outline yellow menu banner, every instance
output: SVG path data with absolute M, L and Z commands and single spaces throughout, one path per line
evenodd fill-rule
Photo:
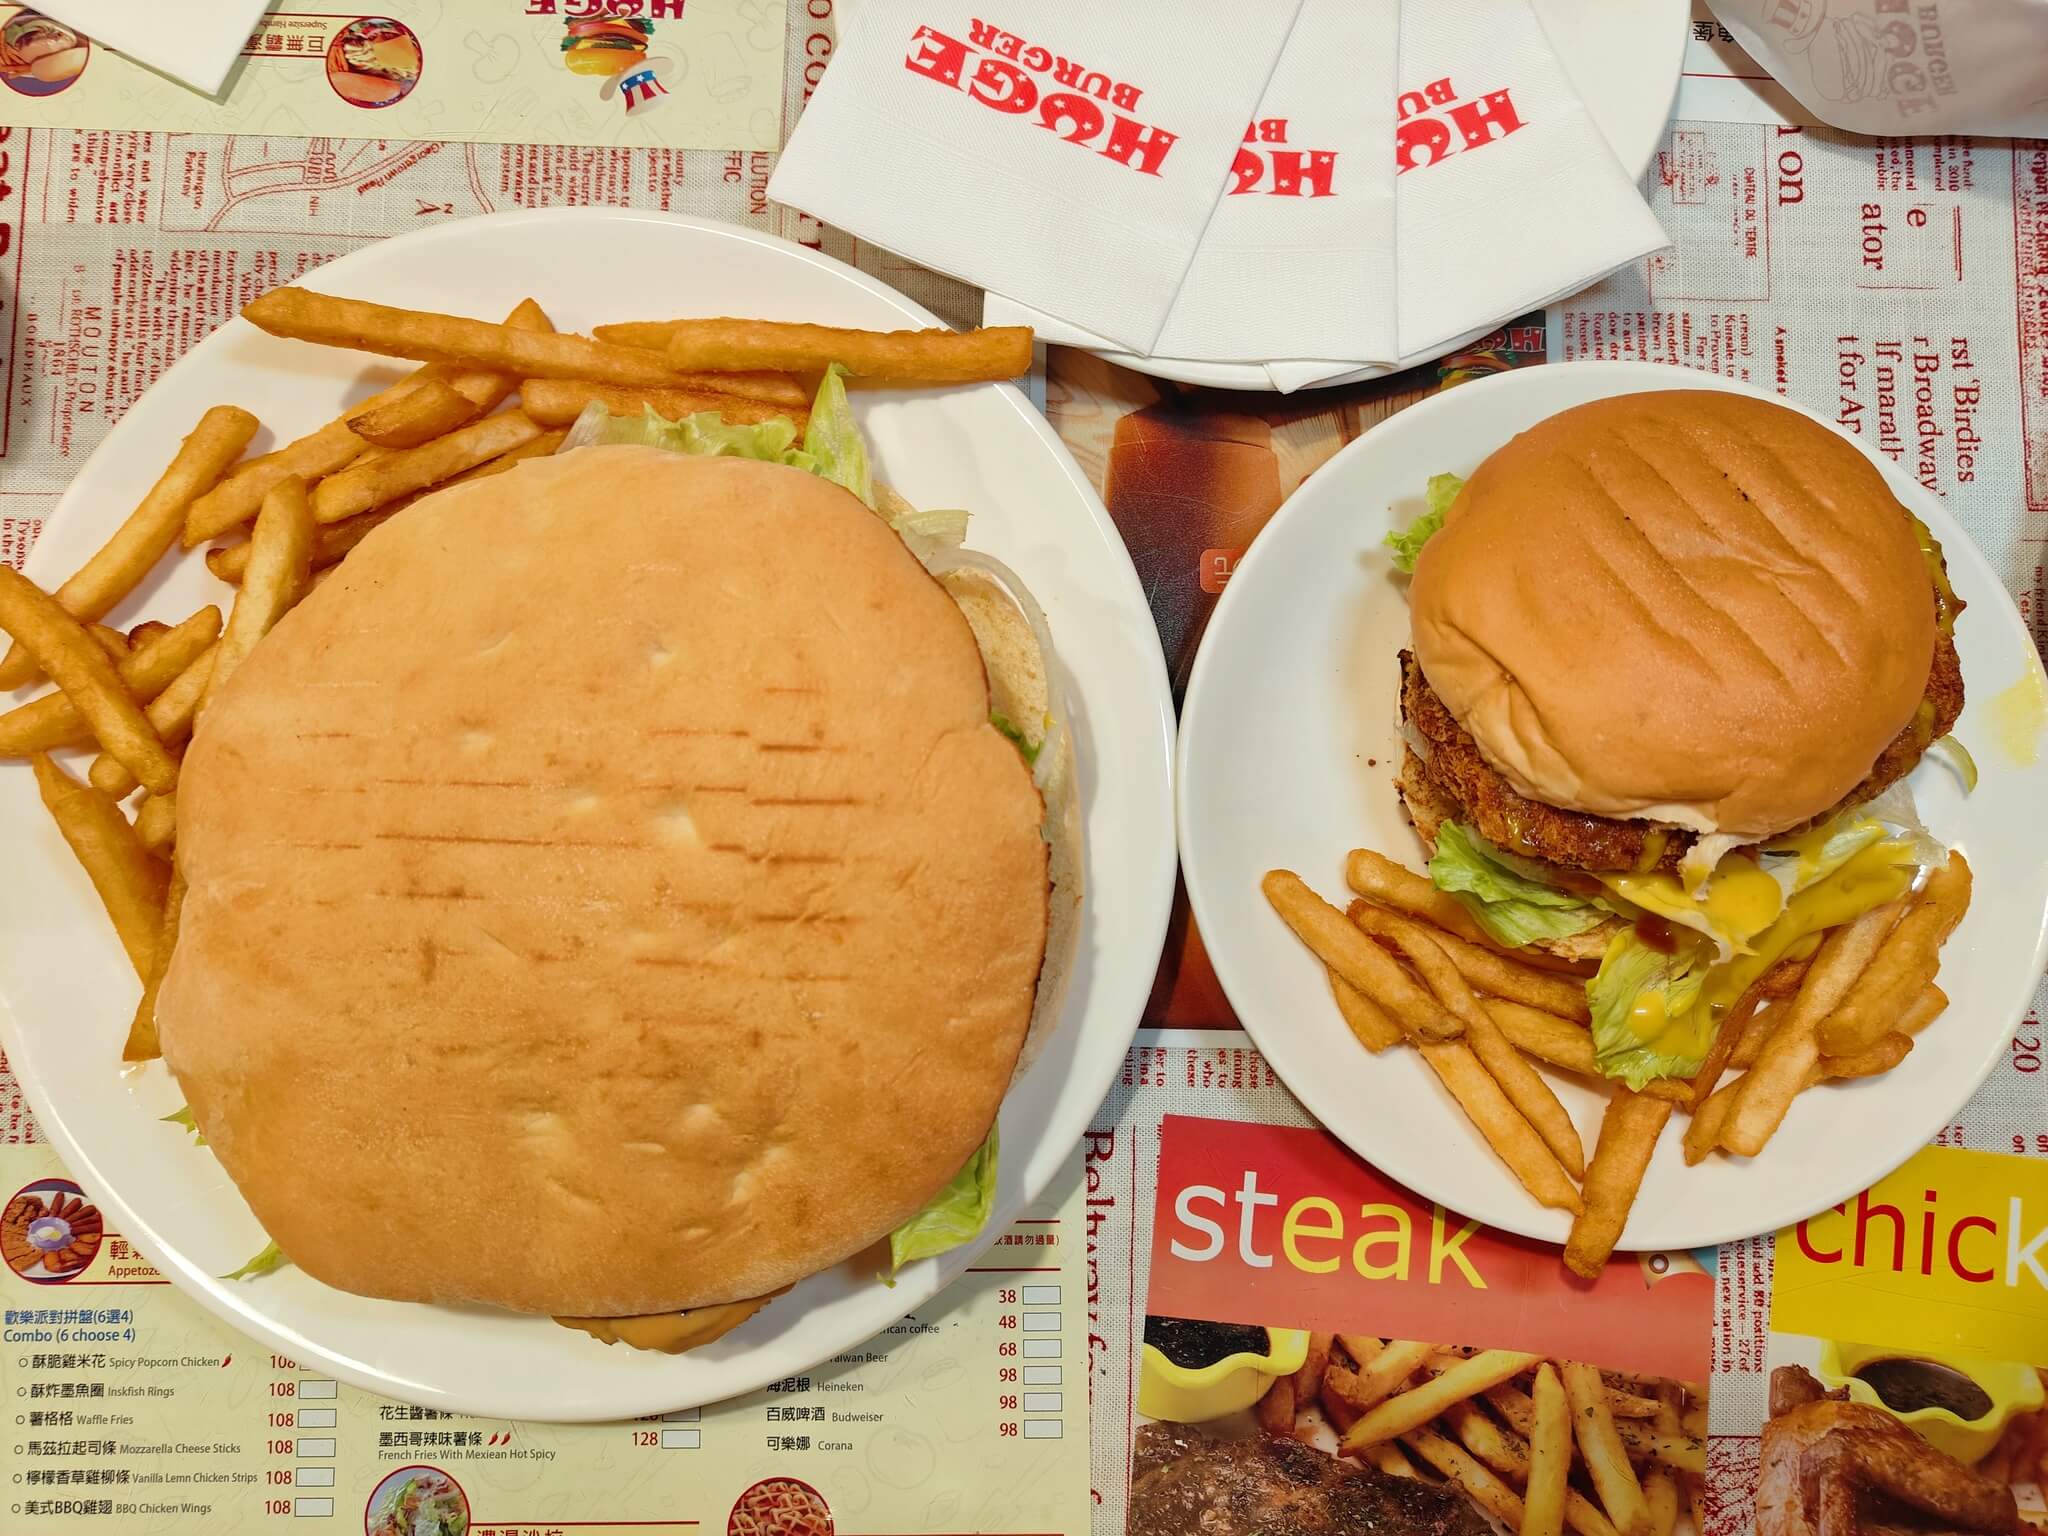
M 2048 1160 L 1931 1146 L 1862 1194 L 1777 1235 L 1771 1324 L 1774 1331 L 1924 1350 L 1955 1350 L 2048 1366 Z
M 1085 1226 L 1078 1178 L 1062 1179 L 1063 1202 L 1029 1212 L 939 1298 L 843 1356 L 734 1402 L 620 1423 L 559 1426 L 478 1418 L 407 1406 L 351 1387 L 229 1330 L 176 1290 L 114 1230 L 45 1145 L 0 1145 L 0 1298 L 4 1298 L 4 1344 L 0 1344 L 0 1528 L 14 1536 L 64 1532 L 214 1536 L 262 1529 L 392 1536 L 709 1536 L 999 1533 L 1003 1536 L 1079 1536 L 1089 1528 Z
M 22 6 L 0 3 L 0 45 L 23 36 L 23 46 L 0 46 L 0 120 L 24 126 L 302 137 L 767 150 L 780 146 L 786 7 L 766 0 L 478 0 L 455 6 L 440 0 L 386 0 L 382 14 L 305 12 L 274 4 L 259 21 L 220 93 L 211 98 L 155 73 Z

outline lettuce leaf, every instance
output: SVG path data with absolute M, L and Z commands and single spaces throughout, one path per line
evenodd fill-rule
M 275 1242 L 268 1242 L 265 1247 L 241 1267 L 219 1277 L 228 1280 L 244 1280 L 268 1274 L 289 1264 L 289 1260 Z
M 890 1234 L 891 1263 L 890 1284 L 903 1267 L 918 1260 L 940 1254 L 973 1241 L 986 1225 L 995 1200 L 998 1160 L 998 1126 L 992 1125 L 985 1141 L 952 1180 L 937 1193 L 923 1211 Z
M 849 490 L 872 509 L 876 504 L 872 472 L 865 442 L 853 416 L 844 383 L 845 369 L 837 363 L 829 365 L 814 399 L 802 449 L 811 457 L 811 471 Z
M 162 1121 L 179 1125 L 191 1133 L 197 1146 L 208 1146 L 206 1138 L 196 1125 L 196 1120 L 189 1106 L 184 1106 L 171 1114 L 161 1117 Z
M 990 716 L 991 725 L 1014 744 L 1028 766 L 1035 766 L 1043 743 L 1034 743 L 1029 740 L 1022 729 L 1001 712 L 992 710 Z
M 791 421 L 779 418 L 753 424 L 729 424 L 715 411 L 699 412 L 672 422 L 646 407 L 640 416 L 612 415 L 601 402 L 594 402 L 580 414 L 560 450 L 593 445 L 627 445 L 655 447 L 680 454 L 739 457 L 784 464 L 816 472 L 814 463 L 805 451 L 794 446 L 797 431 Z
M 1459 823 L 1445 820 L 1437 829 L 1437 847 L 1428 867 L 1435 885 L 1453 895 L 1497 942 L 1512 947 L 1544 939 L 1568 938 L 1604 922 L 1608 908 L 1517 872 L 1501 852 Z
M 1405 528 L 1389 534 L 1384 541 L 1393 552 L 1394 563 L 1403 573 L 1412 573 L 1422 547 L 1441 527 L 1449 508 L 1464 484 L 1464 479 L 1454 474 L 1438 474 L 1429 479 L 1425 493 L 1426 510 Z
M 1664 1017 L 1676 1022 L 1693 1013 L 1709 966 L 1700 950 L 1682 947 L 1676 954 L 1665 954 L 1644 944 L 1628 931 L 1611 940 L 1597 975 L 1587 983 L 1596 1064 L 1604 1075 L 1622 1080 L 1636 1092 L 1654 1078 L 1693 1075 L 1704 1061 L 1706 1039 L 1697 1054 L 1673 1053 L 1670 1040 L 1642 1040 L 1630 1021 L 1638 1002 L 1660 993 Z

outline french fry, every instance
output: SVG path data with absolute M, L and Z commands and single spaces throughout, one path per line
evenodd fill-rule
M 171 632 L 173 626 L 165 622 L 152 620 L 139 623 L 130 628 L 127 637 L 131 651 L 148 640 Z
M 1525 1515 L 1523 1498 L 1461 1447 L 1429 1428 L 1417 1428 L 1401 1436 L 1402 1444 L 1436 1470 L 1490 1516 L 1509 1529 L 1519 1529 Z
M 1261 887 L 1275 910 L 1322 962 L 1393 1015 L 1412 1039 L 1445 1040 L 1456 1037 L 1464 1027 L 1405 972 L 1397 961 L 1310 889 L 1292 871 L 1274 870 L 1265 876 Z
M 1594 1154 L 1580 1191 L 1585 1207 L 1573 1223 L 1564 1252 L 1564 1264 L 1574 1273 L 1589 1279 L 1599 1276 L 1620 1239 L 1656 1145 L 1674 1108 L 1670 1101 L 1635 1093 L 1618 1084 L 1604 1113 Z
M 1320 1393 L 1321 1379 L 1329 1363 L 1334 1336 L 1332 1334 L 1311 1332 L 1304 1362 L 1294 1375 L 1294 1396 L 1297 1403 L 1305 1405 L 1316 1400 Z
M 1714 1037 L 1700 1068 L 1688 1081 L 1686 1102 L 1689 1108 L 1695 1108 L 1713 1093 L 1731 1061 L 1748 1021 L 1763 1001 L 1760 981 L 1748 988 L 1716 1025 Z
M 1321 1386 L 1320 1403 L 1326 1418 L 1340 1436 L 1363 1412 L 1352 1404 L 1351 1397 L 1358 1390 L 1356 1374 L 1348 1368 L 1333 1362 L 1326 1368 Z
M 1763 998 L 1775 1000 L 1796 996 L 1811 960 L 1812 951 L 1818 947 L 1817 942 L 1809 944 L 1804 939 L 1790 950 L 1754 983 Z M 1822 935 L 1808 935 L 1808 940 L 1818 940 Z M 1795 957 L 1796 952 L 1803 948 L 1806 952 Z
M 375 405 L 346 418 L 349 431 L 373 445 L 393 450 L 415 447 L 467 423 L 479 414 L 475 403 L 443 379 L 436 377 L 423 380 L 412 390 L 386 403 Z
M 88 635 L 117 666 L 130 655 L 131 648 L 127 637 L 121 632 L 102 623 L 91 623 L 86 626 Z
M 458 365 L 430 365 L 416 371 L 415 379 L 440 378 L 458 393 L 469 399 L 476 408 L 474 415 L 486 415 L 495 410 L 517 388 L 518 378 L 512 373 L 483 368 L 465 368 Z M 509 312 L 504 323 L 509 329 L 551 334 L 556 330 L 549 318 L 535 300 L 530 297 L 523 300 Z
M 1621 1536 L 1648 1536 L 1650 1509 L 1616 1427 L 1607 1398 L 1607 1390 L 1597 1368 L 1581 1361 L 1561 1362 L 1561 1377 L 1572 1417 L 1574 1436 L 1604 1510 Z
M 1441 1414 L 1448 1406 L 1505 1381 L 1536 1364 L 1539 1356 L 1504 1350 L 1485 1350 L 1422 1384 L 1378 1403 L 1361 1417 L 1344 1436 L 1343 1449 L 1354 1452 L 1379 1441 L 1403 1437 Z
M 1849 1057 L 1876 1044 L 1893 1026 L 1895 1020 L 1939 971 L 1939 950 L 1965 914 L 1971 898 L 1972 873 L 1961 851 L 1954 851 L 1942 868 L 1934 871 L 1870 963 L 1819 1027 L 1818 1038 L 1822 1054 Z
M 1892 901 L 1832 931 L 1813 958 L 1796 999 L 1786 1006 L 1787 1016 L 1765 1042 L 1756 1063 L 1738 1082 L 1736 1096 L 1721 1132 L 1720 1144 L 1736 1154 L 1755 1157 L 1775 1132 L 1797 1094 L 1805 1088 L 1808 1073 L 1819 1057 L 1818 1028 L 1869 962 L 1900 915 L 1902 901 Z
M 1346 882 L 1356 895 L 1380 907 L 1427 921 L 1471 943 L 1492 947 L 1491 938 L 1457 899 L 1436 886 L 1430 879 L 1370 849 L 1358 848 L 1346 855 Z
M 245 306 L 241 316 L 269 334 L 393 357 L 485 369 L 519 378 L 576 378 L 629 386 L 686 386 L 690 381 L 660 353 L 603 342 L 579 335 L 532 331 L 472 318 L 401 308 L 329 295 L 298 287 L 279 287 Z
M 1769 1008 L 1760 1008 L 1742 1022 L 1738 1037 L 1727 1066 L 1744 1072 L 1753 1067 L 1765 1043 L 1773 1032 L 1789 1015 L 1789 1002 L 1776 999 Z
M 259 642 L 300 596 L 308 580 L 314 524 L 304 482 L 293 478 L 279 483 L 266 497 L 255 527 L 247 575 L 234 603 L 198 706 L 201 714 Z
M 1590 1010 L 1582 982 L 1547 971 L 1530 967 L 1483 946 L 1468 943 L 1449 934 L 1423 928 L 1448 954 L 1475 991 L 1512 1000 L 1581 1022 L 1590 1021 Z M 1391 938 L 1398 931 L 1415 931 L 1419 925 L 1412 919 L 1361 901 L 1352 903 L 1347 914 L 1357 926 L 1378 937 Z
M 1618 1422 L 1626 1420 L 1653 1420 L 1659 1415 L 1660 1403 L 1653 1397 L 1630 1391 L 1617 1373 L 1603 1372 L 1609 1409 Z
M 1460 1443 L 1490 1469 L 1516 1483 L 1526 1482 L 1530 1469 L 1528 1446 L 1519 1437 L 1504 1429 L 1467 1400 L 1450 1406 L 1442 1416 L 1442 1422 L 1451 1429 Z
M 169 749 L 178 749 L 188 739 L 213 666 L 215 647 L 207 648 L 145 708 L 145 716 Z M 95 789 L 119 801 L 135 790 L 136 780 L 118 760 L 103 752 L 92 764 L 87 777 Z
M 1501 1031 L 1516 1048 L 1559 1069 L 1590 1077 L 1599 1076 L 1591 1034 L 1587 1025 L 1530 1006 L 1500 998 L 1484 998 L 1481 1002 Z
M 1368 1363 L 1386 1349 L 1386 1342 L 1377 1336 L 1338 1332 L 1334 1337 L 1336 1348 L 1348 1356 L 1351 1363 L 1361 1366 Z
M 509 470 L 526 459 L 551 455 L 557 451 L 567 435 L 567 430 L 558 428 L 542 432 L 539 436 L 448 479 L 439 489 L 493 476 Z
M 1407 925 L 1393 931 L 1392 938 L 1445 1009 L 1465 1024 L 1464 1041 L 1571 1178 L 1579 1178 L 1585 1171 L 1583 1144 L 1571 1119 L 1547 1083 L 1512 1044 L 1470 990 L 1448 955 L 1421 925 Z
M 1742 1078 L 1720 1084 L 1693 1112 L 1682 1139 L 1683 1156 L 1689 1166 L 1698 1164 L 1720 1146 L 1722 1136 L 1742 1085 Z
M 1912 1038 L 1895 1031 L 1884 1035 L 1868 1047 L 1846 1055 L 1823 1055 L 1810 1072 L 1810 1083 L 1830 1080 L 1855 1079 L 1881 1075 L 1900 1065 L 1914 1048 Z
M 408 497 L 359 515 L 316 527 L 309 557 L 310 568 L 321 571 L 339 562 L 372 531 L 394 516 L 415 498 Z M 209 549 L 205 557 L 207 567 L 218 579 L 239 585 L 246 573 L 250 555 L 250 541 L 242 541 Z
M 1281 1376 L 1272 1379 L 1266 1391 L 1255 1404 L 1255 1416 L 1261 1428 L 1267 1435 L 1277 1438 L 1292 1438 L 1296 1411 L 1296 1397 L 1293 1377 Z
M 1553 1366 L 1546 1360 L 1536 1369 L 1531 1392 L 1533 1416 L 1529 1431 L 1529 1469 L 1526 1480 L 1524 1518 L 1519 1527 L 1519 1536 L 1562 1536 L 1565 1503 L 1572 1460 L 1571 1422 L 1562 1384 Z
M 96 738 L 151 789 L 168 789 L 176 782 L 177 762 L 151 728 L 141 708 L 125 688 L 115 665 L 57 600 L 8 567 L 0 566 L 0 627 L 22 646 L 34 669 L 47 674 L 63 691 Z
M 1339 1012 L 1354 1035 L 1368 1050 L 1377 1053 L 1403 1042 L 1407 1038 L 1400 1027 L 1375 1002 L 1352 986 L 1332 968 L 1327 973 Z
M 116 669 L 118 679 L 137 704 L 146 704 L 158 696 L 195 658 L 209 648 L 221 630 L 221 612 L 210 605 L 172 629 L 139 642 L 127 660 Z M 67 695 L 58 692 L 34 699 L 0 716 L 0 756 L 23 756 L 33 752 L 84 745 L 92 741 L 92 732 Z
M 174 842 L 176 834 L 176 794 L 152 796 L 145 799 L 138 809 L 135 821 L 136 836 L 152 854 L 164 855 Z
M 1524 1186 L 1541 1204 L 1577 1213 L 1582 1207 L 1581 1198 L 1555 1156 L 1463 1041 L 1422 1044 L 1419 1048 L 1423 1057 L 1496 1153 Z
M 1677 1479 L 1668 1470 L 1653 1467 L 1641 1476 L 1642 1490 L 1649 1513 L 1649 1536 L 1674 1536 L 1680 1503 Z
M 1382 1442 L 1366 1448 L 1365 1457 L 1378 1470 L 1388 1475 L 1419 1479 L 1420 1474 L 1395 1442 Z
M 282 481 L 295 477 L 313 481 L 341 470 L 357 457 L 364 445 L 340 418 L 275 451 L 241 465 L 215 488 L 191 503 L 181 541 L 187 550 L 241 526 L 256 515 L 269 492 Z M 368 408 L 393 391 L 386 391 L 363 404 Z M 410 379 L 392 390 L 411 388 Z
M 543 430 L 530 418 L 517 410 L 490 416 L 413 448 L 396 451 L 367 464 L 346 469 L 321 481 L 311 495 L 313 518 L 322 523 L 333 523 L 374 509 L 410 493 L 420 491 L 538 438 Z
M 259 426 L 256 417 L 237 407 L 221 405 L 207 410 L 152 488 L 111 537 L 53 595 L 57 604 L 70 615 L 88 621 L 100 619 L 138 586 L 176 541 L 190 505 L 219 480 L 241 453 Z M 0 662 L 0 691 L 30 682 L 39 668 L 18 639 Z
M 1370 1361 L 1360 1361 L 1359 1369 L 1345 1385 L 1345 1400 L 1358 1414 L 1368 1411 L 1402 1386 L 1429 1358 L 1433 1346 L 1419 1341 L 1394 1340 L 1389 1342 Z
M 142 996 L 133 1015 L 122 1053 L 122 1061 L 133 1062 L 155 1059 L 161 1054 L 155 1019 L 156 1001 L 177 940 L 186 883 L 174 866 L 170 876 Z
M 168 880 L 168 869 L 145 850 L 136 832 L 114 801 L 71 778 L 46 755 L 37 753 L 31 760 L 40 797 L 94 887 L 138 976 L 146 980 L 152 963 Z
M 593 401 L 601 401 L 612 414 L 638 416 L 647 408 L 670 420 L 705 411 L 717 412 L 727 424 L 751 424 L 776 419 L 789 419 L 800 434 L 809 417 L 807 406 L 711 389 L 664 386 L 616 386 L 585 380 L 534 378 L 520 383 L 521 406 L 537 423 L 567 426 Z
M 1033 332 L 1027 327 L 988 327 L 960 333 L 941 328 L 882 332 L 797 323 L 723 318 L 673 321 L 665 354 L 674 368 L 690 371 L 765 369 L 810 372 L 838 362 L 852 377 L 896 381 L 953 382 L 1004 381 L 1031 371 Z

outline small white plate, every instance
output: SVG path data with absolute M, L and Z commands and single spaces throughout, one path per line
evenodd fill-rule
M 927 1300 L 973 1261 L 969 1248 L 908 1269 L 892 1290 L 839 1269 L 813 1278 L 723 1340 L 677 1358 L 606 1346 L 541 1318 L 373 1301 L 329 1289 L 290 1269 L 245 1284 L 218 1279 L 262 1248 L 265 1237 L 215 1159 L 162 1117 L 182 1103 L 161 1062 L 124 1076 L 117 1057 L 138 989 L 103 911 L 19 766 L 0 769 L 0 1037 L 45 1133 L 115 1227 L 206 1308 L 308 1367 L 411 1402 L 524 1420 L 611 1419 L 691 1406 L 749 1391 L 852 1347 Z M 1064 1165 L 1119 1067 L 1152 982 L 1174 888 L 1170 692 L 1149 608 L 1118 534 L 1093 489 L 1039 414 L 1009 385 L 854 394 L 882 476 L 918 505 L 971 508 L 970 544 L 1010 563 L 1042 601 L 1058 645 L 1076 736 L 1088 855 L 1084 929 L 1070 996 L 1054 1036 L 1003 1105 L 999 1202 L 987 1236 L 994 1238 Z M 470 315 L 498 316 L 534 295 L 562 329 L 681 312 L 745 315 L 884 329 L 939 324 L 928 312 L 864 274 L 800 246 L 708 221 L 618 209 L 563 209 L 482 217 L 375 244 L 311 273 L 308 285 L 346 295 Z M 255 410 L 269 430 L 256 449 L 307 431 L 396 374 L 378 359 L 270 338 L 236 319 L 198 345 L 130 409 L 77 477 L 30 557 L 28 574 L 50 587 L 76 567 L 135 504 L 207 404 L 234 401 Z M 228 594 L 195 555 L 173 560 L 115 619 L 179 618 Z
M 1649 166 L 1663 137 L 1680 81 L 1686 34 L 1687 0 L 1531 0 L 1552 47 L 1576 91 L 1622 165 L 1638 180 Z M 1275 388 L 1263 367 L 1256 364 L 1208 362 L 1103 351 L 1097 354 L 1113 364 L 1170 381 L 1199 386 L 1268 392 Z M 1388 366 L 1366 366 L 1306 387 L 1322 389 L 1386 376 L 1461 350 L 1517 316 L 1492 316 L 1468 333 L 1422 355 Z M 1020 323 L 1002 299 L 992 296 L 985 324 Z
M 1181 718 L 1179 812 L 1184 875 L 1195 918 L 1222 985 L 1249 1034 L 1301 1102 L 1362 1157 L 1412 1189 L 1500 1230 L 1561 1242 L 1570 1218 L 1529 1198 L 1411 1050 L 1366 1054 L 1339 1019 L 1322 968 L 1269 907 L 1258 886 L 1266 870 L 1285 866 L 1343 906 L 1345 852 L 1369 846 L 1419 869 L 1423 851 L 1392 790 L 1400 755 L 1397 654 L 1410 635 L 1405 592 L 1380 539 L 1422 509 L 1421 490 L 1431 473 L 1466 473 L 1516 433 L 1569 406 L 1608 396 L 1685 387 L 1774 397 L 1732 380 L 1645 363 L 1584 362 L 1514 370 L 1441 393 L 1379 424 L 1310 477 L 1258 536 L 1219 601 L 1196 658 Z M 2048 760 L 2020 767 L 1986 723 L 1995 697 L 2042 666 L 1998 577 L 1941 503 L 1887 461 L 1866 451 L 1896 494 L 1942 541 L 1955 588 L 1969 605 L 1955 629 L 1969 696 L 1955 734 L 1974 753 L 1982 778 L 1969 797 L 1941 766 L 1924 762 L 1910 780 L 1923 817 L 1936 835 L 1967 853 L 1976 879 L 1973 906 L 1944 951 L 1940 980 L 1952 1003 L 1898 1070 L 1856 1084 L 1833 1084 L 1801 1095 L 1768 1148 L 1754 1161 L 1718 1156 L 1689 1169 L 1680 1156 L 1681 1116 L 1668 1127 L 1621 1242 L 1630 1251 L 1684 1249 L 1777 1229 L 1859 1192 L 1929 1142 L 2007 1050 L 2048 955 Z M 1552 1078 L 1591 1149 L 1604 1097 L 1561 1077 Z

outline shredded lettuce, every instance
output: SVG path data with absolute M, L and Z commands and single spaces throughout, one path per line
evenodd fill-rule
M 194 1115 L 187 1105 L 171 1114 L 161 1117 L 162 1121 L 181 1126 L 192 1134 L 196 1145 L 204 1147 L 208 1144 L 206 1138 L 198 1129 Z
M 1438 826 L 1436 850 L 1427 867 L 1436 886 L 1452 894 L 1497 942 L 1512 947 L 1580 934 L 1604 921 L 1608 913 L 1602 906 L 1516 871 L 1505 854 L 1459 823 L 1446 821 Z
M 872 473 L 866 445 L 851 411 L 844 382 L 845 369 L 837 363 L 828 366 L 813 403 L 802 448 L 812 459 L 811 471 L 849 490 L 872 509 L 876 503 Z
M 1464 479 L 1454 474 L 1438 474 L 1429 479 L 1425 493 L 1426 510 L 1405 528 L 1389 534 L 1384 541 L 1393 552 L 1394 563 L 1403 573 L 1412 573 L 1423 546 L 1441 527 L 1448 511 L 1464 484 Z
M 647 407 L 639 416 L 611 414 L 601 402 L 594 402 L 582 411 L 560 450 L 597 445 L 627 445 L 655 447 L 680 454 L 739 457 L 784 464 L 817 472 L 809 453 L 795 446 L 796 428 L 790 420 L 777 418 L 753 424 L 729 424 L 715 411 L 698 412 L 671 422 Z
M 995 1200 L 998 1160 L 998 1126 L 992 1125 L 986 1140 L 948 1184 L 941 1189 L 923 1211 L 890 1234 L 891 1263 L 890 1284 L 903 1267 L 918 1260 L 940 1254 L 973 1241 L 987 1223 Z
M 241 1267 L 219 1277 L 228 1280 L 244 1280 L 268 1274 L 289 1264 L 289 1260 L 275 1242 L 268 1242 L 265 1247 Z
M 1591 1013 L 1596 1065 L 1604 1075 L 1622 1080 L 1635 1092 L 1655 1078 L 1693 1075 L 1703 1063 L 1704 1054 L 1680 1054 L 1658 1049 L 1658 1038 L 1643 1039 L 1630 1022 L 1638 1004 L 1661 1005 L 1662 1017 L 1677 1022 L 1689 1017 L 1698 1002 L 1707 971 L 1700 949 L 1684 947 L 1668 955 L 1641 942 L 1632 932 L 1622 932 L 1610 942 L 1597 975 L 1585 986 Z
M 1022 729 L 999 711 L 991 711 L 990 723 L 1000 733 L 1012 741 L 1028 766 L 1035 766 L 1043 743 L 1033 743 L 1026 736 Z

